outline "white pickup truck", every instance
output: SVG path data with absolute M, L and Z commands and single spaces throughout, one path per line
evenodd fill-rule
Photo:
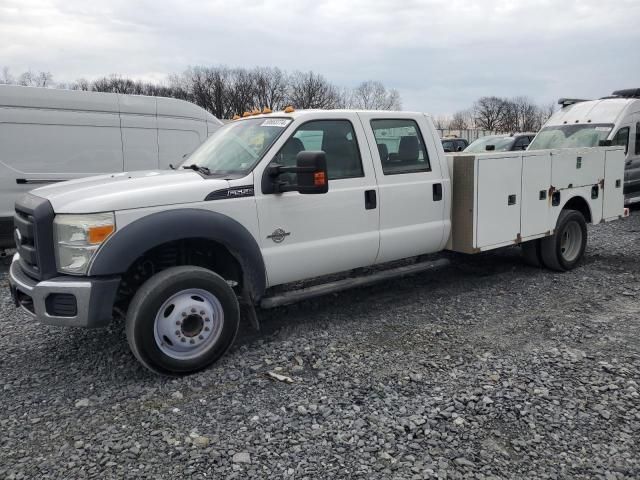
M 33 190 L 16 203 L 15 234 L 17 249 L 8 277 L 15 302 L 43 324 L 90 327 L 106 326 L 117 313 L 126 317 L 126 332 L 132 352 L 144 366 L 160 374 L 179 375 L 203 369 L 226 353 L 238 331 L 241 311 L 258 327 L 256 309 L 273 307 L 394 276 L 427 270 L 447 261 L 419 262 L 420 256 L 447 249 L 469 254 L 520 243 L 527 262 L 561 271 L 573 268 L 584 254 L 588 224 L 621 218 L 627 214 L 623 204 L 624 152 L 620 147 L 611 147 L 446 156 L 430 117 L 422 113 L 358 111 L 287 111 L 255 115 L 231 122 L 220 129 L 177 170 L 119 173 L 70 181 Z M 315 281 L 313 286 L 287 290 L 285 285 L 338 273 L 351 272 L 342 279 Z M 356 276 L 357 268 L 377 266 L 369 275 Z M 416 263 L 394 261 L 416 257 Z

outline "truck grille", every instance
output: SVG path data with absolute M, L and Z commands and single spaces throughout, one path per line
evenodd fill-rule
M 54 213 L 50 203 L 46 200 L 31 194 L 27 194 L 16 201 L 14 221 L 15 227 L 14 238 L 17 250 L 20 255 L 20 265 L 25 273 L 38 280 L 45 280 L 56 275 L 53 239 L 53 225 Z

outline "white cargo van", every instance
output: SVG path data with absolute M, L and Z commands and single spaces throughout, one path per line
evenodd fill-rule
M 13 246 L 13 226 L 14 202 L 19 195 L 44 184 L 104 173 L 149 169 L 167 168 L 170 163 L 181 164 L 185 155 L 190 153 L 223 124 L 204 109 L 185 101 L 169 98 L 0 85 L 0 250 Z
M 625 203 L 634 203 L 640 201 L 640 88 L 614 91 L 612 95 L 598 100 L 569 99 L 561 98 L 558 103 L 563 107 L 549 119 L 529 146 L 529 150 L 583 147 L 591 147 L 601 145 L 624 146 L 626 159 L 624 187 Z

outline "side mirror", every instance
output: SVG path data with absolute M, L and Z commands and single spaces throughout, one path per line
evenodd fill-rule
M 290 191 L 296 191 L 302 194 L 323 194 L 328 192 L 328 176 L 325 152 L 319 151 L 302 151 L 297 154 L 296 159 L 296 167 L 287 167 L 280 165 L 272 165 L 269 169 L 268 174 L 272 179 L 273 193 L 280 193 Z M 297 184 L 291 185 L 280 181 L 278 177 L 285 173 L 295 173 L 297 176 Z
M 600 140 L 598 144 L 598 146 L 604 147 L 608 146 L 612 146 L 612 140 Z
M 495 145 L 486 145 L 485 150 L 488 151 L 495 151 Z

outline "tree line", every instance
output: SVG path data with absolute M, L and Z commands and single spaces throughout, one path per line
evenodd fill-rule
M 6 66 L 0 74 L 0 84 L 11 84 L 101 92 L 171 97 L 190 101 L 209 111 L 218 118 L 230 118 L 234 115 L 265 108 L 280 110 L 290 105 L 299 109 L 323 109 L 342 108 L 388 110 L 399 110 L 403 107 L 398 90 L 386 88 L 380 81 L 364 81 L 354 88 L 341 88 L 327 80 L 324 76 L 311 71 L 305 72 L 297 71 L 289 73 L 276 67 L 234 68 L 223 66 L 193 66 L 179 74 L 170 74 L 165 82 L 153 82 L 136 80 L 117 74 L 108 75 L 94 80 L 80 79 L 70 83 L 54 82 L 51 72 L 24 72 L 14 77 Z
M 454 130 L 477 129 L 501 132 L 537 132 L 544 123 L 555 112 L 555 104 L 551 103 L 547 105 L 536 105 L 529 97 L 521 96 L 510 98 L 505 98 L 493 96 L 485 96 L 477 100 L 471 108 L 459 111 L 448 117 L 435 117 L 436 128 Z

